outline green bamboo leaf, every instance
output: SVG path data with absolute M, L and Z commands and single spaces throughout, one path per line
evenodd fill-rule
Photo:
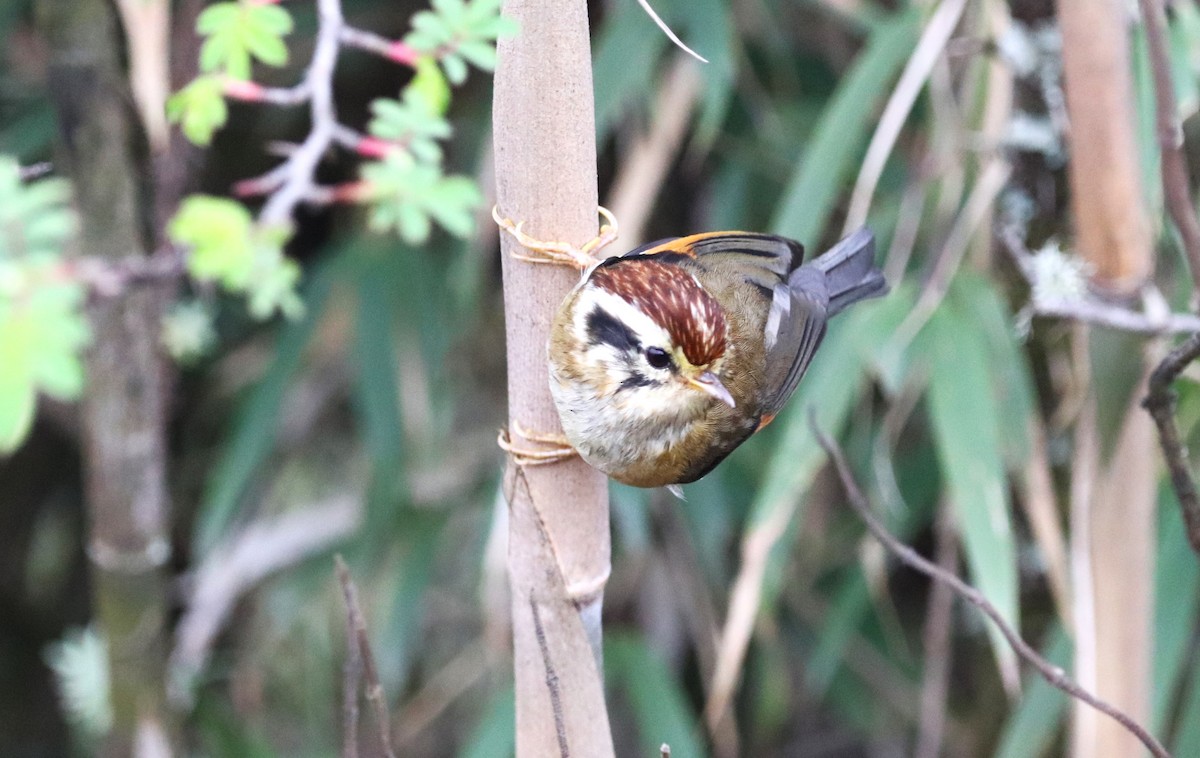
M 901 68 L 909 57 L 920 31 L 921 15 L 917 7 L 894 14 L 874 27 L 865 47 L 850 70 L 841 80 L 832 100 L 825 108 L 814 133 L 807 141 L 770 226 L 773 232 L 811 243 L 820 238 L 836 201 L 855 171 L 864 145 L 875 122 L 875 114 Z
M 1014 628 L 1019 628 L 1017 559 L 1000 433 L 1000 409 L 992 390 L 988 341 L 977 323 L 948 300 L 935 312 L 913 347 L 927 364 L 930 419 L 942 473 L 957 519 L 973 584 L 981 591 Z M 1015 671 L 1015 655 L 994 626 L 988 625 L 994 652 L 1002 668 Z
M 593 67 L 593 77 L 596 108 L 595 116 L 598 140 L 603 142 L 631 103 L 646 99 L 648 91 L 644 78 L 630 75 L 631 71 L 654 71 L 656 62 L 669 41 L 652 23 L 648 23 L 644 13 L 635 3 L 619 3 L 606 17 L 597 35 Z
M 708 753 L 696 736 L 700 729 L 696 718 L 687 705 L 687 700 L 676 677 L 660 658 L 639 639 L 626 634 L 610 634 L 604 643 L 604 658 L 607 680 L 611 686 L 619 687 L 628 693 L 638 728 L 642 755 L 658 755 L 659 747 L 664 743 L 669 745 L 673 756 L 703 756 Z
M 1182 703 L 1178 717 L 1176 734 L 1170 744 L 1172 754 L 1176 756 L 1191 756 L 1200 755 L 1200 677 L 1192 671 L 1192 677 L 1181 699 Z
M 387 640 L 387 645 L 377 646 L 380 668 L 384 673 L 386 690 L 405 692 L 414 665 L 421 660 L 423 627 L 425 622 L 426 599 L 431 589 L 438 555 L 450 548 L 442 541 L 446 519 L 444 513 L 427 513 L 410 509 L 398 514 L 373 506 L 365 530 L 368 536 L 387 546 L 386 571 L 383 576 L 396 578 L 390 580 L 391 607 L 384 624 L 380 626 L 380 639 Z M 384 474 L 384 481 L 390 481 L 396 463 L 380 461 L 377 474 Z M 404 535 L 396 541 L 397 533 Z
M 397 385 L 395 343 L 392 327 L 391 286 L 387 273 L 379 270 L 378 261 L 367 261 L 366 269 L 358 281 L 358 309 L 355 336 L 355 356 L 358 368 L 355 390 L 357 416 L 370 457 L 378 465 L 394 466 L 401 453 L 402 441 L 400 414 L 396 393 Z
M 470 734 L 458 758 L 511 758 L 515 752 L 515 692 L 510 684 L 506 689 L 494 695 L 484 708 L 484 713 Z
M 308 306 L 305 316 L 282 330 L 272 363 L 238 411 L 217 463 L 208 481 L 197 517 L 194 544 L 194 554 L 203 557 L 224 534 L 235 516 L 243 494 L 270 451 L 278 428 L 279 412 L 288 383 L 298 367 L 304 351 L 314 331 L 327 299 L 331 283 L 330 271 L 325 271 L 313 277 L 305 296 Z
M 1165 477 L 1160 486 L 1158 501 L 1159 524 L 1155 568 L 1155 598 L 1153 682 L 1153 719 L 1149 727 L 1153 733 L 1163 734 L 1177 705 L 1174 699 L 1186 677 L 1193 675 L 1192 644 L 1200 601 L 1200 568 L 1186 536 L 1177 498 Z
M 702 67 L 704 91 L 694 132 L 696 140 L 702 145 L 708 146 L 718 136 L 720 125 L 724 120 L 735 91 L 737 50 L 737 30 L 733 15 L 733 5 L 723 0 L 672 0 L 662 8 L 664 18 L 673 26 L 677 24 L 686 42 L 710 62 Z
M 989 373 L 998 408 L 1005 409 L 999 416 L 999 428 L 1006 462 L 1010 471 L 1022 472 L 1030 454 L 1030 425 L 1036 412 L 1036 395 L 1028 359 L 1020 345 L 1013 325 L 1014 321 L 991 280 L 976 273 L 963 271 L 956 278 L 954 288 L 954 302 L 968 320 L 978 324 L 988 345 Z

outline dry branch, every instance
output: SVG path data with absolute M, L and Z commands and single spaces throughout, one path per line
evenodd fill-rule
M 1142 404 L 1151 415 L 1158 427 L 1159 439 L 1171 478 L 1172 485 L 1179 501 L 1189 542 L 1194 552 L 1200 555 L 1200 496 L 1197 492 L 1196 483 L 1190 470 L 1187 451 L 1174 417 L 1177 396 L 1172 387 L 1173 382 L 1186 367 L 1200 355 L 1200 334 L 1195 334 L 1168 354 L 1152 373 L 1149 380 L 1149 391 Z
M 1188 170 L 1183 150 L 1183 136 L 1166 47 L 1166 18 L 1163 0 L 1140 0 L 1145 25 L 1154 83 L 1163 190 L 1167 208 L 1180 234 L 1189 263 L 1195 287 L 1192 298 L 1193 304 L 1200 293 L 1200 227 L 1190 193 Z M 1200 333 L 1194 335 L 1166 356 L 1151 374 L 1148 393 L 1142 403 L 1157 425 L 1160 444 L 1182 512 L 1189 542 L 1196 553 L 1200 556 L 1200 499 L 1189 466 L 1187 453 L 1174 418 L 1177 397 L 1171 386 L 1182 370 L 1200 354 Z
M 1190 266 L 1196 292 L 1200 292 L 1200 225 L 1190 196 L 1188 170 L 1183 150 L 1183 135 L 1167 51 L 1166 34 L 1166 16 L 1163 0 L 1140 0 L 1154 82 L 1158 138 L 1161 156 L 1161 176 L 1166 206 L 1179 232 Z
M 366 698 L 373 710 L 381 749 L 386 758 L 395 758 L 395 752 L 392 746 L 388 706 L 382 685 L 379 680 L 377 667 L 368 634 L 366 623 L 358 598 L 357 589 L 343 559 L 339 555 L 335 557 L 335 570 L 343 595 L 347 615 L 346 628 L 350 636 L 346 646 L 355 645 L 361 664 L 362 673 L 366 688 Z
M 1038 654 L 1008 623 L 994 606 L 977 590 L 946 570 L 928 560 L 890 533 L 873 512 L 868 501 L 855 480 L 840 446 L 817 425 L 815 414 L 810 414 L 810 425 L 819 443 L 834 464 L 850 504 L 872 535 L 890 552 L 906 565 L 922 573 L 932 580 L 947 585 L 960 597 L 975 606 L 994 623 L 1017 655 L 1036 670 L 1048 683 L 1072 697 L 1111 717 L 1138 739 L 1157 758 L 1171 758 L 1169 754 L 1156 738 L 1125 713 L 1082 688 L 1061 669 Z

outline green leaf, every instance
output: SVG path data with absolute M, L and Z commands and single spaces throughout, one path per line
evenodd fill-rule
M 511 758 L 515 752 L 515 692 L 510 684 L 507 688 L 495 694 L 489 701 L 485 707 L 483 715 L 470 733 L 458 758 Z
M 223 89 L 219 76 L 201 76 L 194 80 L 169 98 L 166 104 L 167 117 L 170 122 L 180 124 L 184 136 L 195 145 L 204 146 L 210 144 L 215 131 L 223 127 L 228 118 L 228 107 L 223 94 Z
M 933 315 L 914 346 L 927 365 L 929 412 L 938 458 L 962 536 L 972 581 L 1014 628 L 1019 628 L 1016 540 L 1011 519 L 1009 491 L 1000 436 L 1000 408 L 991 386 L 989 343 L 978 325 L 949 298 Z M 988 625 L 994 652 L 1002 667 L 1015 667 L 1015 655 L 994 626 Z
M 0 453 L 8 453 L 18 448 L 28 433 L 34 418 L 36 393 L 30 377 L 20 369 L 21 363 L 14 362 L 24 357 L 16 354 L 15 345 L 11 344 L 12 336 L 5 327 L 4 323 L 0 321 L 0 360 L 6 368 L 0 372 Z
M 669 41 L 652 23 L 648 23 L 643 10 L 634 3 L 620 3 L 607 13 L 596 37 L 593 74 L 598 142 L 603 142 L 631 104 L 646 100 L 649 91 L 644 78 L 630 75 L 630 71 L 654 71 L 656 63 Z
M 253 220 L 248 210 L 236 201 L 204 195 L 193 195 L 184 199 L 179 210 L 168 225 L 168 236 L 177 244 L 191 248 L 187 263 L 189 274 L 201 281 L 218 281 L 225 287 L 234 291 L 242 290 L 248 285 L 254 266 Z
M 404 98 L 407 102 L 411 94 L 412 99 L 423 101 L 427 113 L 432 116 L 442 117 L 448 109 L 451 96 L 450 86 L 437 63 L 436 59 L 430 56 L 420 56 L 416 63 L 414 76 L 405 89 Z M 447 122 L 444 134 L 430 135 L 441 138 L 450 136 L 450 128 Z
M 175 243 L 192 248 L 187 261 L 188 272 L 199 281 L 215 281 L 231 293 L 247 293 L 249 312 L 257 319 L 267 319 L 278 311 L 291 320 L 301 315 L 303 306 L 295 290 L 301 275 L 300 267 L 284 255 L 283 248 L 290 236 L 290 230 L 257 227 L 245 206 L 231 200 L 195 194 L 185 199 L 176 215 L 168 225 L 168 234 Z
M 44 258 L 31 261 L 0 261 L 0 279 L 6 283 L 0 289 L 0 373 L 0 452 L 12 451 L 22 442 L 33 421 L 38 391 L 65 400 L 77 398 L 83 389 L 84 373 L 79 353 L 89 340 L 89 330 L 81 310 L 84 293 L 82 286 L 58 275 L 56 259 Z
M 180 363 L 185 365 L 193 362 L 208 353 L 214 344 L 217 336 L 213 324 L 213 317 L 206 304 L 198 300 L 176 302 L 162 318 L 160 337 L 160 342 L 171 356 Z
M 1192 656 L 1197 610 L 1200 605 L 1200 570 L 1185 533 L 1179 501 L 1165 479 L 1159 487 L 1158 508 L 1159 522 L 1155 569 L 1155 585 L 1154 651 L 1153 672 L 1151 678 L 1153 685 L 1153 720 L 1148 726 L 1155 734 L 1163 734 L 1175 709 L 1175 697 L 1186 678 L 1195 674 Z
M 446 73 L 447 77 L 452 84 L 459 85 L 466 81 L 468 70 L 466 62 L 458 55 L 454 53 L 447 53 L 442 56 L 441 63 Z
M 357 414 L 369 452 L 376 463 L 393 467 L 400 456 L 403 440 L 396 389 L 398 382 L 396 374 L 396 342 L 392 327 L 392 313 L 387 273 L 378 270 L 378 264 L 371 260 L 357 284 L 358 304 L 355 344 L 359 375 L 356 382 Z
M 76 218 L 69 206 L 71 192 L 69 183 L 59 178 L 47 178 L 28 183 L 21 180 L 19 166 L 15 160 L 7 156 L 0 156 L 0 261 L 7 259 L 43 259 L 59 255 L 67 240 L 76 232 Z
M 200 70 L 205 73 L 221 73 L 242 81 L 250 77 L 252 60 L 256 59 L 268 65 L 281 66 L 287 62 L 287 50 L 283 38 L 293 30 L 291 15 L 277 4 L 226 2 L 209 6 L 197 18 L 197 32 L 205 38 L 200 51 Z
M 999 429 L 1007 468 L 1013 472 L 1022 472 L 1030 454 L 1030 428 L 1036 412 L 1036 395 L 1027 355 L 1021 348 L 1013 324 L 1013 319 L 992 282 L 979 274 L 965 270 L 956 277 L 954 288 L 954 302 L 967 318 L 979 326 L 988 345 L 989 373 L 998 408 L 1005 409 L 999 416 Z
M 402 101 L 380 98 L 370 103 L 373 117 L 368 126 L 369 133 L 378 138 L 395 142 L 400 146 L 416 141 L 423 141 L 437 145 L 431 141 L 449 138 L 452 133 L 452 127 L 435 109 L 445 105 L 434 100 L 441 95 L 430 88 L 420 89 L 413 86 L 418 81 L 415 77 L 412 83 L 402 94 Z M 433 64 L 434 77 L 442 79 L 437 66 Z M 447 97 L 449 91 L 441 81 Z M 431 79 L 426 76 L 423 86 Z
M 443 176 L 439 167 L 416 162 L 406 153 L 393 152 L 382 160 L 363 164 L 362 177 L 372 188 L 370 226 L 377 231 L 396 230 L 407 243 L 418 245 L 426 241 L 431 231 L 431 217 L 450 233 L 462 237 L 469 236 L 473 228 L 473 219 L 469 212 L 482 203 L 482 196 L 474 182 L 465 177 Z
M 486 71 L 494 70 L 496 63 L 496 51 L 494 45 L 483 41 L 467 41 L 458 46 L 457 52 L 468 62 L 477 68 Z
M 634 715 L 637 721 L 642 755 L 658 755 L 660 745 L 669 744 L 673 756 L 703 756 L 708 753 L 696 736 L 701 731 L 695 715 L 691 711 L 677 678 L 661 659 L 640 640 L 627 634 L 609 634 L 603 647 L 606 678 L 611 686 L 618 686 L 628 693 Z
M 823 111 L 815 131 L 804 143 L 803 151 L 770 225 L 772 231 L 811 244 L 820 238 L 837 199 L 857 168 L 868 135 L 875 125 L 875 114 L 901 68 L 910 56 L 919 33 L 921 17 L 917 8 L 896 13 L 878 24 L 849 72 L 841 79 L 833 98 Z

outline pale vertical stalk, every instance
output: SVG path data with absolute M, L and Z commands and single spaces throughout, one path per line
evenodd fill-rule
M 1063 37 L 1063 66 L 1067 109 L 1070 122 L 1069 140 L 1072 159 L 1068 167 L 1078 251 L 1095 267 L 1095 283 L 1122 295 L 1134 292 L 1151 275 L 1150 226 L 1144 205 L 1133 120 L 1126 5 L 1118 0 L 1060 0 L 1057 10 Z
M 1143 198 L 1133 122 L 1126 5 L 1116 0 L 1062 0 L 1057 8 L 1063 36 L 1063 62 L 1071 156 L 1069 168 L 1077 247 L 1095 271 L 1094 284 L 1120 294 L 1133 294 L 1152 273 L 1150 225 Z M 1091 603 L 1094 617 L 1089 629 L 1083 613 L 1075 617 L 1077 639 L 1095 642 L 1090 660 L 1085 647 L 1078 647 L 1076 664 L 1080 672 L 1095 671 L 1095 693 L 1144 723 L 1150 713 L 1149 682 L 1153 645 L 1152 624 L 1155 490 L 1154 443 L 1151 422 L 1135 403 L 1144 393 L 1144 380 L 1128 400 L 1111 454 L 1100 453 L 1088 504 L 1088 542 L 1074 545 L 1074 554 L 1086 549 L 1090 565 L 1091 599 L 1083 596 L 1090 588 L 1077 584 L 1076 602 Z M 1143 754 L 1140 744 L 1107 721 L 1077 714 L 1073 748 L 1078 758 L 1124 758 Z M 1085 438 L 1100 433 L 1095 425 L 1083 424 L 1077 431 L 1076 446 L 1103 445 Z M 1085 402 L 1093 408 L 1098 398 L 1093 388 Z
M 605 706 L 600 661 L 600 613 L 610 554 L 606 478 L 577 458 L 553 465 L 512 470 L 505 483 L 511 510 L 509 564 L 512 598 L 518 756 L 612 756 L 613 750 Z M 536 237 L 582 244 L 598 232 L 593 94 L 586 4 L 582 1 L 506 0 L 502 12 L 521 26 L 518 36 L 500 41 L 495 81 L 494 138 L 498 208 L 503 215 L 525 222 L 524 230 Z M 516 425 L 548 433 L 560 429 L 548 387 L 546 347 L 551 316 L 579 275 L 561 267 L 533 265 L 511 258 L 518 245 L 509 235 L 502 235 L 510 423 L 515 445 L 534 446 L 516 433 Z

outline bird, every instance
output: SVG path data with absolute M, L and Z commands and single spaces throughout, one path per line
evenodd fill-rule
M 564 431 L 562 436 L 519 432 L 530 440 L 563 445 L 562 450 L 529 452 L 526 462 L 549 462 L 573 453 L 617 481 L 637 487 L 668 487 L 677 492 L 679 485 L 700 479 L 776 416 L 796 389 L 826 333 L 828 320 L 858 301 L 886 294 L 888 284 L 874 262 L 874 234 L 864 226 L 806 263 L 803 244 L 787 237 L 746 231 L 708 232 L 650 242 L 619 255 L 601 257 L 596 253 L 615 236 L 615 221 L 602 209 L 608 221 L 597 238 L 582 248 L 535 240 L 494 210 L 496 220 L 531 252 L 516 256 L 533 262 L 572 265 L 581 270 L 580 282 L 566 295 L 552 320 L 547 350 L 551 392 Z

